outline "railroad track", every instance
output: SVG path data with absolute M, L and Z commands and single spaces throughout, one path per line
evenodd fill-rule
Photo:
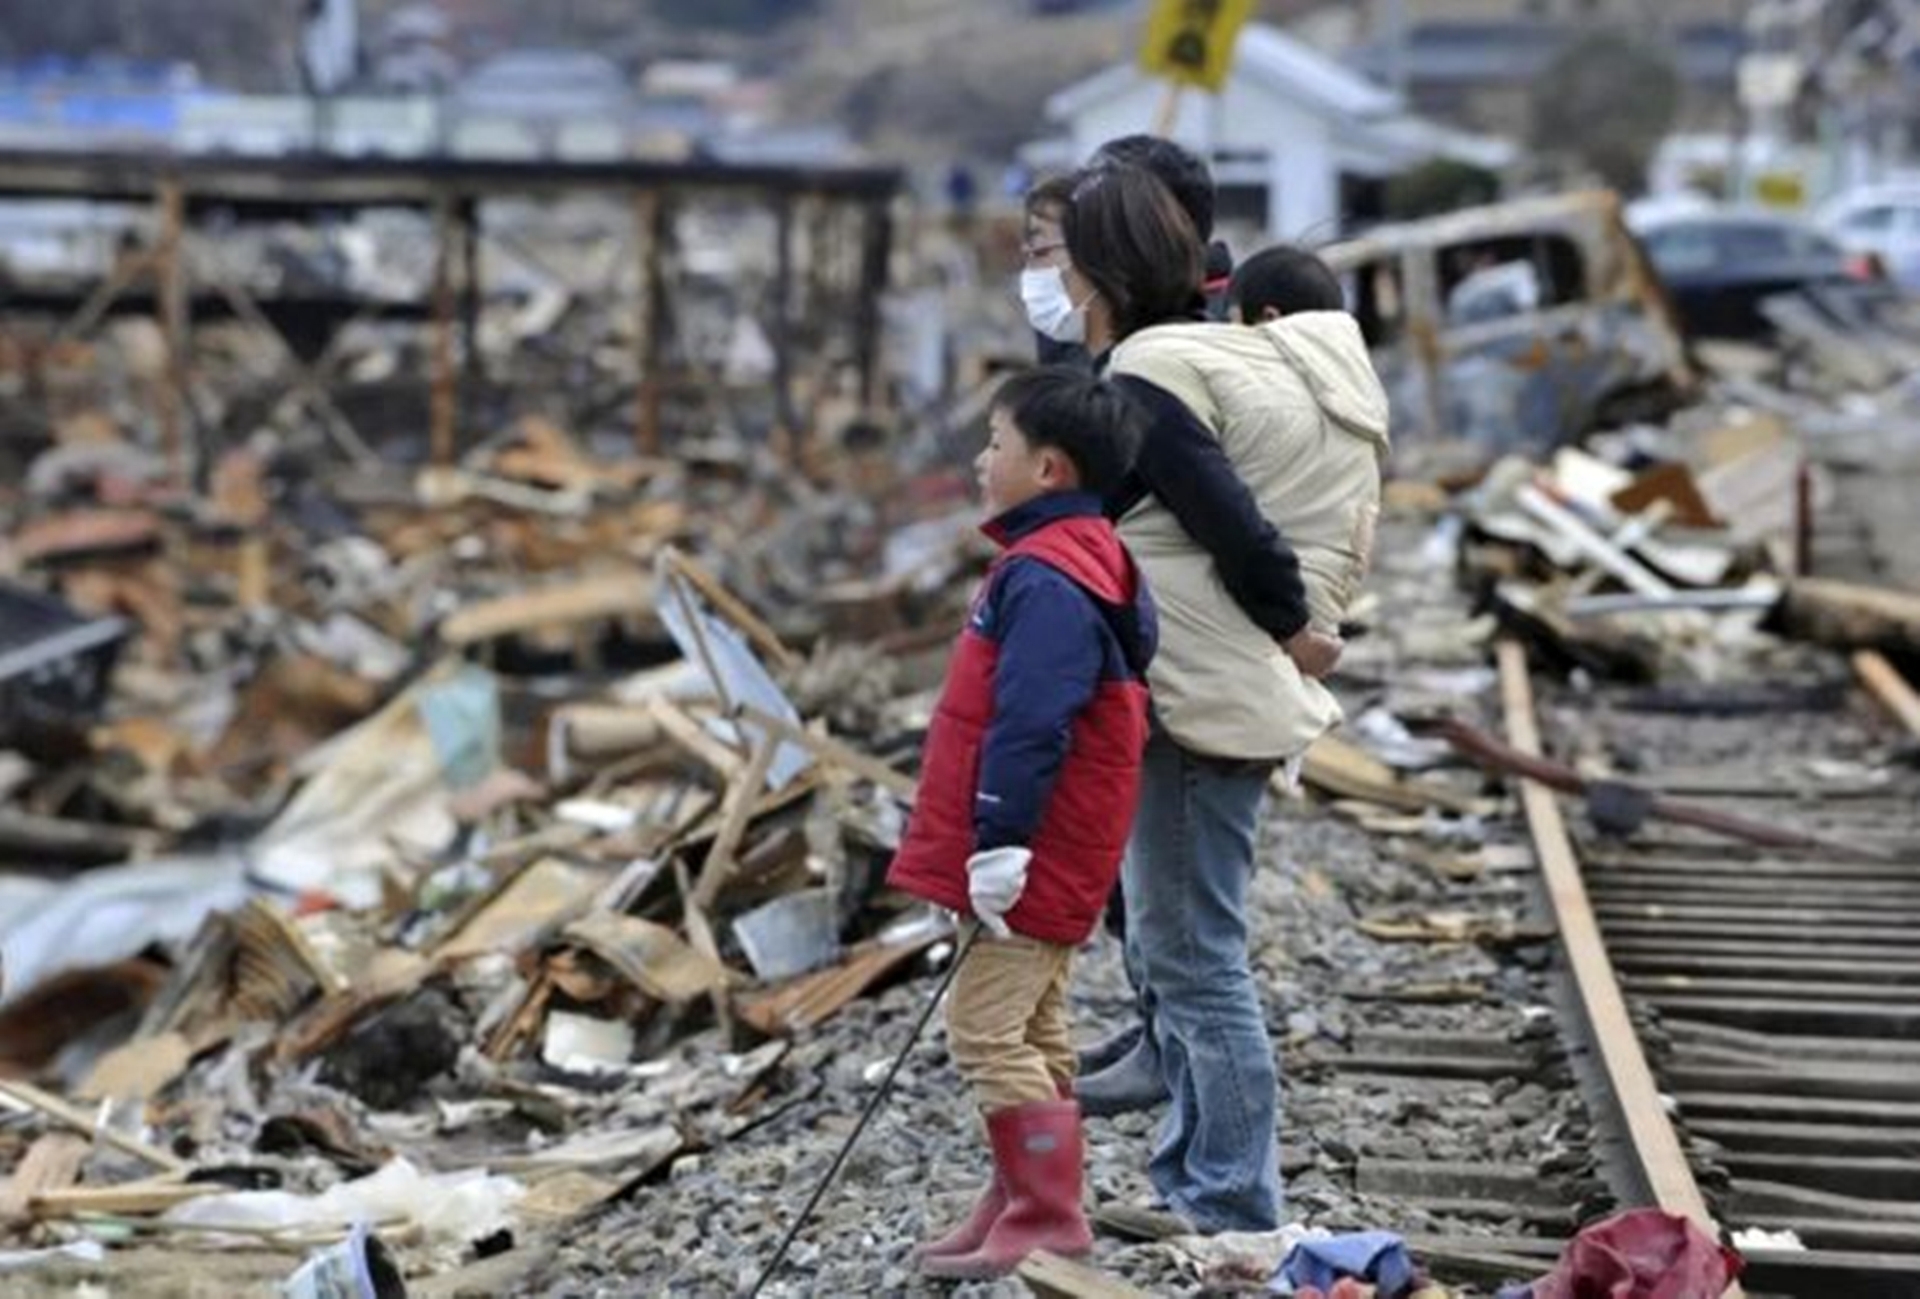
M 1600 1102 L 1617 1108 L 1633 1138 L 1616 1173 L 1629 1201 L 1650 1202 L 1710 1224 L 1793 1232 L 1806 1249 L 1748 1249 L 1747 1285 L 1752 1291 L 1813 1296 L 1912 1296 L 1920 1292 L 1920 959 L 1920 801 L 1909 778 L 1809 799 L 1754 774 L 1771 747 L 1761 718 L 1733 723 L 1662 728 L 1662 760 L 1673 763 L 1689 742 L 1720 753 L 1716 761 L 1688 766 L 1683 791 L 1695 799 L 1763 807 L 1836 846 L 1820 850 L 1754 849 L 1699 835 L 1643 839 L 1623 848 L 1571 839 L 1549 793 L 1530 783 L 1525 808 L 1586 1013 L 1585 1025 L 1613 1088 Z M 1517 645 L 1500 651 L 1508 738 L 1537 749 L 1530 683 Z M 1730 750 L 1734 725 L 1748 731 L 1752 748 Z
M 1353 1187 L 1438 1228 L 1405 1233 L 1444 1281 L 1485 1285 L 1544 1273 L 1578 1225 L 1617 1208 L 1654 1204 L 1719 1231 L 1792 1231 L 1805 1248 L 1748 1247 L 1745 1294 L 1837 1299 L 1920 1296 L 1920 779 L 1908 771 L 1867 771 L 1837 755 L 1860 747 L 1861 705 L 1709 718 L 1637 713 L 1604 688 L 1581 698 L 1574 721 L 1603 731 L 1610 751 L 1657 753 L 1643 784 L 1661 795 L 1820 838 L 1824 848 L 1763 848 L 1698 831 L 1654 825 L 1626 840 L 1604 840 L 1562 814 L 1560 797 L 1535 781 L 1522 781 L 1521 802 L 1538 870 L 1538 919 L 1554 932 L 1554 1023 L 1536 1033 L 1364 1030 L 1320 1066 L 1465 1103 L 1509 1104 L 1516 1094 L 1544 1092 L 1558 1104 L 1577 1086 L 1584 1116 L 1560 1123 L 1575 1152 L 1544 1160 L 1356 1160 Z M 1499 651 L 1505 738 L 1521 752 L 1542 754 L 1541 724 L 1522 649 L 1509 641 Z M 1828 782 L 1811 791 L 1769 774 L 1787 767 L 1826 770 Z

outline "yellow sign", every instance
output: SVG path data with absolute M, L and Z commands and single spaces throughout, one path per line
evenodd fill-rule
M 1164 77 L 1178 84 L 1200 86 L 1215 94 L 1224 87 L 1232 62 L 1233 46 L 1239 32 L 1255 8 L 1255 0 L 1155 0 L 1140 55 L 1141 67 L 1151 75 Z
M 1753 191 L 1756 198 L 1761 204 L 1777 208 L 1796 209 L 1803 207 L 1806 201 L 1805 184 L 1802 177 L 1794 173 L 1778 171 L 1765 171 L 1756 176 L 1753 183 Z

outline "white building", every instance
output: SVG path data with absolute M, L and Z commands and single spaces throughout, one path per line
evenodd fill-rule
M 1225 201 L 1244 194 L 1263 204 L 1268 237 L 1322 242 L 1340 231 L 1345 182 L 1376 182 L 1436 157 L 1454 158 L 1496 171 L 1508 164 L 1515 153 L 1507 142 L 1462 132 L 1410 114 L 1396 95 L 1269 24 L 1248 24 L 1239 37 L 1229 78 L 1218 97 L 1190 89 L 1180 96 L 1170 136 L 1210 161 Z M 1156 129 L 1168 87 L 1130 63 L 1113 66 L 1055 94 L 1047 103 L 1048 118 L 1064 126 L 1067 138 L 1045 142 L 1026 153 L 1034 165 L 1057 167 L 1082 162 L 1106 139 Z

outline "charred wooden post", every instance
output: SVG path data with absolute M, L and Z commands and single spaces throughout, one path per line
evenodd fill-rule
M 478 199 L 470 196 L 459 202 L 456 213 L 462 259 L 459 293 L 463 372 L 469 397 L 473 385 L 485 377 L 479 330 L 482 296 L 482 278 L 480 268 L 480 232 Z
M 648 188 L 637 191 L 634 196 L 635 237 L 639 255 L 639 279 L 635 341 L 636 354 L 635 447 L 643 455 L 656 455 L 660 447 L 661 386 L 660 379 L 661 342 L 664 331 L 664 304 L 662 250 L 666 238 L 667 214 L 660 190 Z
M 454 361 L 454 302 L 453 263 L 458 230 L 454 202 L 444 192 L 434 199 L 434 220 L 436 253 L 432 293 L 430 421 L 431 462 L 436 466 L 446 467 L 454 462 L 457 394 Z
M 781 437 L 788 439 L 794 451 L 798 452 L 801 433 L 794 407 L 792 361 L 792 292 L 794 265 L 795 201 L 791 194 L 782 194 L 775 199 L 775 222 L 774 275 L 768 308 L 771 340 L 774 357 L 774 384 L 775 418 Z
M 881 298 L 887 286 L 892 249 L 893 223 L 887 200 L 869 200 L 863 220 L 861 272 L 856 323 L 855 355 L 860 377 L 863 404 L 871 410 L 880 403 L 879 339 L 881 315 Z
M 190 307 L 187 299 L 183 257 L 185 202 L 183 187 L 176 177 L 161 180 L 157 193 L 159 236 L 155 266 L 166 353 L 166 376 L 160 394 L 161 440 L 170 482 L 177 488 L 186 488 L 191 471 L 186 439 L 186 425 L 190 417 L 188 403 L 190 328 Z

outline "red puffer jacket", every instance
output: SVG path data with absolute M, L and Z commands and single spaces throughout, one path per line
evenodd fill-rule
M 1090 935 L 1116 878 L 1137 802 L 1149 702 L 1143 675 L 1154 650 L 1157 626 L 1147 585 L 1093 498 L 1076 493 L 1041 497 L 989 524 L 986 532 L 1008 548 L 987 575 L 954 654 L 924 750 L 918 798 L 903 844 L 889 870 L 888 883 L 948 909 L 970 914 L 966 858 L 980 849 L 1017 845 L 1033 851 L 1024 893 L 1005 919 L 1012 930 L 1044 941 L 1076 945 Z

